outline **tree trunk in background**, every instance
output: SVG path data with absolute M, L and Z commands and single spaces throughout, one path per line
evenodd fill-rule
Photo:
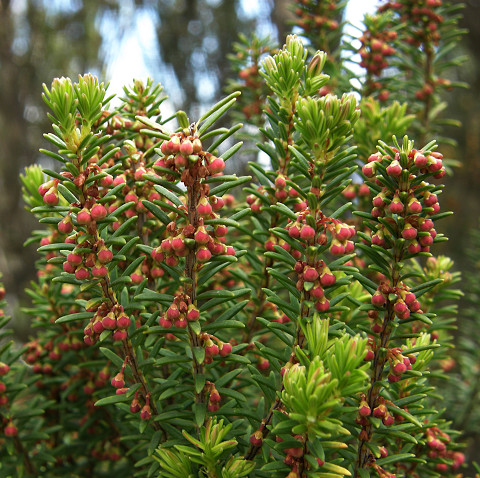
M 34 274 L 30 266 L 34 256 L 30 252 L 26 258 L 21 240 L 26 238 L 36 221 L 24 211 L 22 205 L 18 174 L 20 170 L 32 161 L 35 154 L 31 149 L 27 136 L 27 123 L 25 119 L 24 112 L 27 94 L 31 93 L 28 89 L 29 78 L 25 78 L 22 66 L 18 58 L 13 55 L 12 46 L 15 34 L 11 9 L 11 2 L 7 0 L 2 0 L 0 10 L 0 142 L 2 146 L 0 154 L 0 189 L 2 193 L 2 201 L 0 201 L 0 270 L 4 275 L 5 288 L 10 292 L 18 290 L 18 285 L 22 284 Z

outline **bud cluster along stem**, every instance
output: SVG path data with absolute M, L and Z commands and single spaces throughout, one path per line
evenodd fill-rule
M 218 223 L 220 210 L 226 205 L 224 199 L 210 193 L 210 187 L 205 181 L 209 177 L 221 176 L 225 166 L 224 160 L 204 150 L 200 139 L 193 129 L 185 129 L 180 133 L 175 133 L 163 142 L 160 149 L 163 156 L 155 162 L 154 168 L 161 177 L 174 182 L 178 177 L 186 188 L 186 193 L 177 207 L 180 214 L 176 214 L 166 228 L 164 237 L 159 246 L 150 253 L 155 262 L 164 262 L 170 266 L 177 266 L 181 257 L 185 259 L 184 272 L 185 279 L 183 292 L 177 294 L 173 302 L 159 320 L 159 324 L 169 330 L 173 324 L 176 328 L 187 329 L 192 356 L 194 382 L 197 376 L 205 375 L 205 364 L 211 363 L 215 355 L 225 357 L 231 350 L 231 345 L 220 342 L 221 349 L 211 341 L 217 339 L 209 334 L 201 333 L 200 314 L 197 304 L 197 276 L 203 265 L 209 262 L 212 257 L 222 255 L 235 256 L 234 248 L 225 244 L 228 228 L 223 224 Z M 195 389 L 196 403 L 201 404 L 206 401 L 206 390 L 203 386 L 201 390 Z M 201 348 L 205 351 L 204 359 L 198 359 L 194 350 Z
M 374 433 L 370 416 L 381 418 L 385 427 L 395 423 L 395 418 L 385 406 L 385 398 L 381 395 L 384 379 L 393 384 L 402 381 L 404 373 L 411 369 L 416 359 L 415 355 L 403 356 L 401 348 L 388 346 L 396 327 L 404 321 L 415 319 L 423 314 L 421 302 L 417 298 L 415 292 L 405 284 L 402 273 L 403 264 L 406 259 L 430 252 L 430 248 L 437 236 L 433 221 L 439 216 L 440 209 L 436 193 L 439 189 L 427 182 L 428 177 L 441 178 L 445 173 L 441 155 L 428 149 L 416 150 L 406 137 L 402 146 L 380 148 L 380 152 L 370 156 L 362 171 L 369 180 L 369 187 L 378 194 L 372 199 L 371 221 L 364 222 L 371 231 L 370 236 L 362 234 L 363 241 L 377 248 L 378 254 L 389 258 L 390 264 L 386 262 L 381 275 L 382 279 L 371 299 L 372 308 L 368 313 L 371 323 L 372 336 L 369 341 L 370 347 L 365 360 L 372 360 L 371 387 L 361 398 L 357 422 L 363 427 L 360 433 L 356 477 L 359 469 L 373 466 L 375 459 L 368 446 Z M 389 364 L 389 375 L 385 377 L 385 369 Z

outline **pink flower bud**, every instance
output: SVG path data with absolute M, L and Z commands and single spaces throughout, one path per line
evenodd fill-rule
M 408 203 L 407 207 L 407 211 L 412 214 L 419 214 L 422 210 L 422 206 L 420 202 L 415 198 L 412 198 Z
M 105 188 L 112 186 L 113 182 L 113 175 L 112 177 L 109 173 L 107 176 L 103 177 L 100 181 L 100 185 Z
M 119 329 L 126 329 L 130 326 L 131 322 L 131 318 L 125 315 L 121 315 L 121 316 L 117 318 L 116 324 Z
M 172 304 L 167 311 L 166 315 L 168 320 L 172 321 L 178 318 L 180 314 L 180 313 L 176 304 Z
M 126 182 L 126 178 L 124 174 L 118 176 L 116 176 L 113 181 L 113 186 L 117 186 L 121 184 L 125 184 Z
M 136 397 L 135 396 L 130 405 L 130 411 L 133 413 L 137 413 L 141 410 L 141 406 L 140 403 Z M 165 144 L 164 142 L 163 144 Z
M 211 174 L 217 174 L 221 172 L 225 169 L 225 163 L 223 159 L 221 158 L 216 158 L 208 165 L 208 169 Z
M 83 208 L 77 215 L 77 223 L 81 225 L 87 225 L 91 223 L 92 219 L 89 210 L 85 208 Z
M 210 240 L 210 236 L 204 226 L 199 226 L 196 231 L 194 237 L 195 241 L 199 244 L 207 244 Z
M 427 158 L 422 154 L 421 153 L 417 153 L 415 156 L 414 160 L 415 166 L 416 166 L 421 169 L 427 166 Z
M 315 299 L 320 299 L 324 297 L 324 292 L 323 288 L 319 285 L 310 290 L 310 296 L 314 298 Z
M 161 316 L 158 321 L 158 322 L 160 326 L 165 328 L 168 329 L 172 327 L 172 322 L 164 317 L 165 316 Z
M 101 204 L 96 204 L 91 208 L 90 212 L 91 218 L 96 221 L 99 220 L 106 218 L 107 212 L 106 207 Z M 78 215 L 77 217 L 77 222 L 78 220 Z
M 184 316 L 182 314 L 179 318 L 174 321 L 174 325 L 175 327 L 185 329 L 187 326 L 187 322 Z
M 437 195 L 429 192 L 428 190 L 424 195 L 424 204 L 428 207 L 430 207 L 437 203 L 438 201 Z
M 188 311 L 186 316 L 187 320 L 192 321 L 198 320 L 200 316 L 200 313 L 198 309 L 192 304 L 191 303 L 188 307 Z
M 113 258 L 113 252 L 106 248 L 101 248 L 97 253 L 97 260 L 102 264 L 106 264 L 110 262 Z
M 5 436 L 10 437 L 17 436 L 18 432 L 18 430 L 16 426 L 14 426 L 11 420 L 5 428 L 4 427 L 4 432 Z
M 320 276 L 320 282 L 323 287 L 327 287 L 332 285 L 335 284 L 336 280 L 336 276 L 332 273 L 329 271 L 324 271 Z
M 275 180 L 275 187 L 278 189 L 285 189 L 286 185 L 285 177 L 283 175 L 279 175 Z
M 298 223 L 292 223 L 288 229 L 289 236 L 293 238 L 299 238 L 300 236 L 300 230 L 298 226 Z
M 393 368 L 393 373 L 396 375 L 402 375 L 407 369 L 406 365 L 402 362 L 399 362 L 395 364 Z
M 315 307 L 317 311 L 321 312 L 325 312 L 329 310 L 330 306 L 330 304 L 328 300 L 324 297 L 323 297 L 315 303 Z
M 59 222 L 58 227 L 58 231 L 63 234 L 70 234 L 73 230 L 73 224 L 70 215 L 67 215 L 63 220 Z
M 8 373 L 10 369 L 9 365 L 3 362 L 0 362 L 0 376 L 2 376 Z
M 383 307 L 386 301 L 385 297 L 384 296 L 380 291 L 376 291 L 372 296 L 371 301 L 374 306 L 379 307 Z
M 182 156 L 187 157 L 193 154 L 193 145 L 191 141 L 189 140 L 185 140 L 181 143 L 179 151 Z
M 228 233 L 228 229 L 227 226 L 223 225 L 218 225 L 214 227 L 214 233 L 216 237 L 224 237 Z
M 142 409 L 140 415 L 141 419 L 145 421 L 147 421 L 151 419 L 151 409 L 149 405 L 147 403 Z
M 394 177 L 398 177 L 400 176 L 402 172 L 402 168 L 399 162 L 400 161 L 394 160 L 386 169 L 387 174 L 390 176 Z
M 316 269 L 312 268 L 314 267 L 307 266 L 304 271 L 303 276 L 305 281 L 308 282 L 314 282 L 319 276 L 319 275 Z
M 110 330 L 114 330 L 115 329 L 117 325 L 117 321 L 115 317 L 112 312 L 111 312 L 101 319 L 102 327 L 103 325 L 104 329 Z
M 92 275 L 95 277 L 103 277 L 107 275 L 108 273 L 106 266 L 99 263 L 97 264 L 91 269 Z
M 366 164 L 362 167 L 362 171 L 364 175 L 368 178 L 370 178 L 374 177 L 376 169 L 376 165 L 373 163 L 368 163 L 370 164 Z
M 210 259 L 212 255 L 210 251 L 206 248 L 204 247 L 200 247 L 202 248 L 199 248 L 196 254 L 196 257 L 197 261 L 202 263 L 207 261 L 210 260 Z
M 79 266 L 75 271 L 75 278 L 78 280 L 84 280 L 89 279 L 90 275 L 90 272 L 85 267 L 81 266 Z
M 180 154 L 178 154 L 175 156 L 174 163 L 176 168 L 178 169 L 185 168 L 188 164 L 188 159 L 184 156 Z
M 171 242 L 171 248 L 176 252 L 182 252 L 185 248 L 186 246 L 184 241 L 184 237 L 182 235 L 174 238 Z
M 195 138 L 192 143 L 193 149 L 193 153 L 196 154 L 202 152 L 202 144 L 200 139 L 199 138 Z
M 370 416 L 371 412 L 371 410 L 368 404 L 365 400 L 362 400 L 360 404 L 359 411 L 359 413 L 360 415 L 365 417 Z
M 126 340 L 127 336 L 127 332 L 126 330 L 122 330 L 118 329 L 114 331 L 113 336 L 113 340 L 116 341 L 121 341 Z
M 389 206 L 389 209 L 392 214 L 400 214 L 403 210 L 404 207 L 403 204 L 400 199 L 396 196 L 395 196 Z
M 334 239 L 330 247 L 330 253 L 333 255 L 340 255 L 345 254 L 345 246 L 335 239 Z
M 380 405 L 373 409 L 373 416 L 377 418 L 383 418 L 387 412 L 386 407 L 384 404 L 380 404 Z
M 59 200 L 57 189 L 56 187 L 51 187 L 43 196 L 44 203 L 50 206 L 54 206 L 58 204 Z
M 312 227 L 307 225 L 303 225 L 300 232 L 300 237 L 301 239 L 306 241 L 307 242 L 312 242 L 314 239 L 315 235 L 315 231 Z
M 210 356 L 214 356 L 219 354 L 219 349 L 217 345 L 210 341 L 210 344 L 212 345 L 208 345 L 205 347 L 205 351 L 206 355 Z
M 406 223 L 403 230 L 401 234 L 404 239 L 408 240 L 412 240 L 416 238 L 417 236 L 417 231 L 411 224 L 407 223 Z
M 202 198 L 199 203 L 197 207 L 197 211 L 199 215 L 203 217 L 207 217 L 211 215 L 212 213 L 212 207 L 206 198 Z
M 220 356 L 224 357 L 231 353 L 232 351 L 232 345 L 229 343 L 223 343 L 220 348 L 219 355 L 220 353 Z
M 115 388 L 120 389 L 118 388 L 123 388 L 125 385 L 124 375 L 123 372 L 118 372 L 111 380 L 111 385 Z

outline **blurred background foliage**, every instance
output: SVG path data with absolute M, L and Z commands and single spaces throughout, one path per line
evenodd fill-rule
M 42 145 L 42 132 L 51 130 L 41 98 L 42 83 L 49 85 L 55 76 L 75 77 L 80 73 L 91 72 L 111 83 L 111 92 L 121 92 L 121 86 L 136 77 L 145 78 L 150 75 L 163 84 L 170 99 L 166 107 L 172 111 L 183 109 L 192 120 L 221 96 L 231 72 L 227 58 L 240 32 L 246 34 L 269 35 L 274 43 L 283 43 L 286 34 L 291 30 L 293 2 L 285 0 L 93 0 L 0 0 L 0 227 L 0 270 L 3 274 L 8 300 L 15 319 L 12 323 L 19 337 L 26 338 L 29 325 L 23 322 L 19 304 L 25 301 L 23 290 L 33 276 L 36 257 L 35 247 L 24 248 L 23 244 L 37 224 L 22 202 L 19 175 L 25 166 L 38 162 L 47 167 L 47 159 L 39 157 L 38 150 Z M 445 178 L 445 192 L 442 196 L 442 207 L 456 214 L 442 223 L 442 230 L 451 241 L 438 246 L 438 252 L 452 257 L 455 262 L 455 269 L 466 273 L 474 271 L 474 262 L 466 252 L 471 239 L 470 231 L 477 231 L 480 206 L 480 31 L 480 1 L 470 0 L 465 3 L 462 26 L 469 30 L 457 50 L 450 53 L 454 57 L 467 54 L 469 60 L 449 79 L 469 83 L 470 89 L 454 89 L 447 98 L 449 109 L 446 116 L 460 120 L 463 126 L 447 131 L 447 136 L 457 139 L 457 147 L 445 147 L 442 151 L 445 156 L 459 160 L 461 165 L 451 177 Z M 468 294 L 468 283 L 464 283 L 464 291 Z

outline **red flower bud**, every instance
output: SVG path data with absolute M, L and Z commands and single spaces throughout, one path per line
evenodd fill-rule
M 308 242 L 312 242 L 314 239 L 315 235 L 315 231 L 311 226 L 305 225 L 301 228 L 300 234 L 300 238 L 305 241 Z
M 91 208 L 90 212 L 91 218 L 96 221 L 99 220 L 106 218 L 107 212 L 106 207 L 101 204 L 96 204 Z M 77 217 L 77 223 L 78 221 L 78 215 Z
M 83 208 L 77 215 L 77 223 L 81 225 L 87 225 L 91 223 L 92 219 L 89 210 L 85 208 Z
M 113 252 L 106 248 L 101 248 L 97 253 L 97 260 L 102 264 L 106 264 L 110 262 L 113 258 Z
M 73 230 L 73 224 L 70 215 L 67 215 L 63 220 L 59 222 L 58 227 L 58 231 L 63 234 L 68 234 L 72 232 Z
M 221 158 L 216 158 L 208 165 L 208 169 L 211 174 L 217 174 L 221 172 L 225 169 L 225 163 L 223 159 Z
M 111 381 L 111 385 L 115 388 L 120 389 L 118 388 L 123 388 L 125 385 L 124 375 L 123 372 L 119 372 L 113 377 Z

